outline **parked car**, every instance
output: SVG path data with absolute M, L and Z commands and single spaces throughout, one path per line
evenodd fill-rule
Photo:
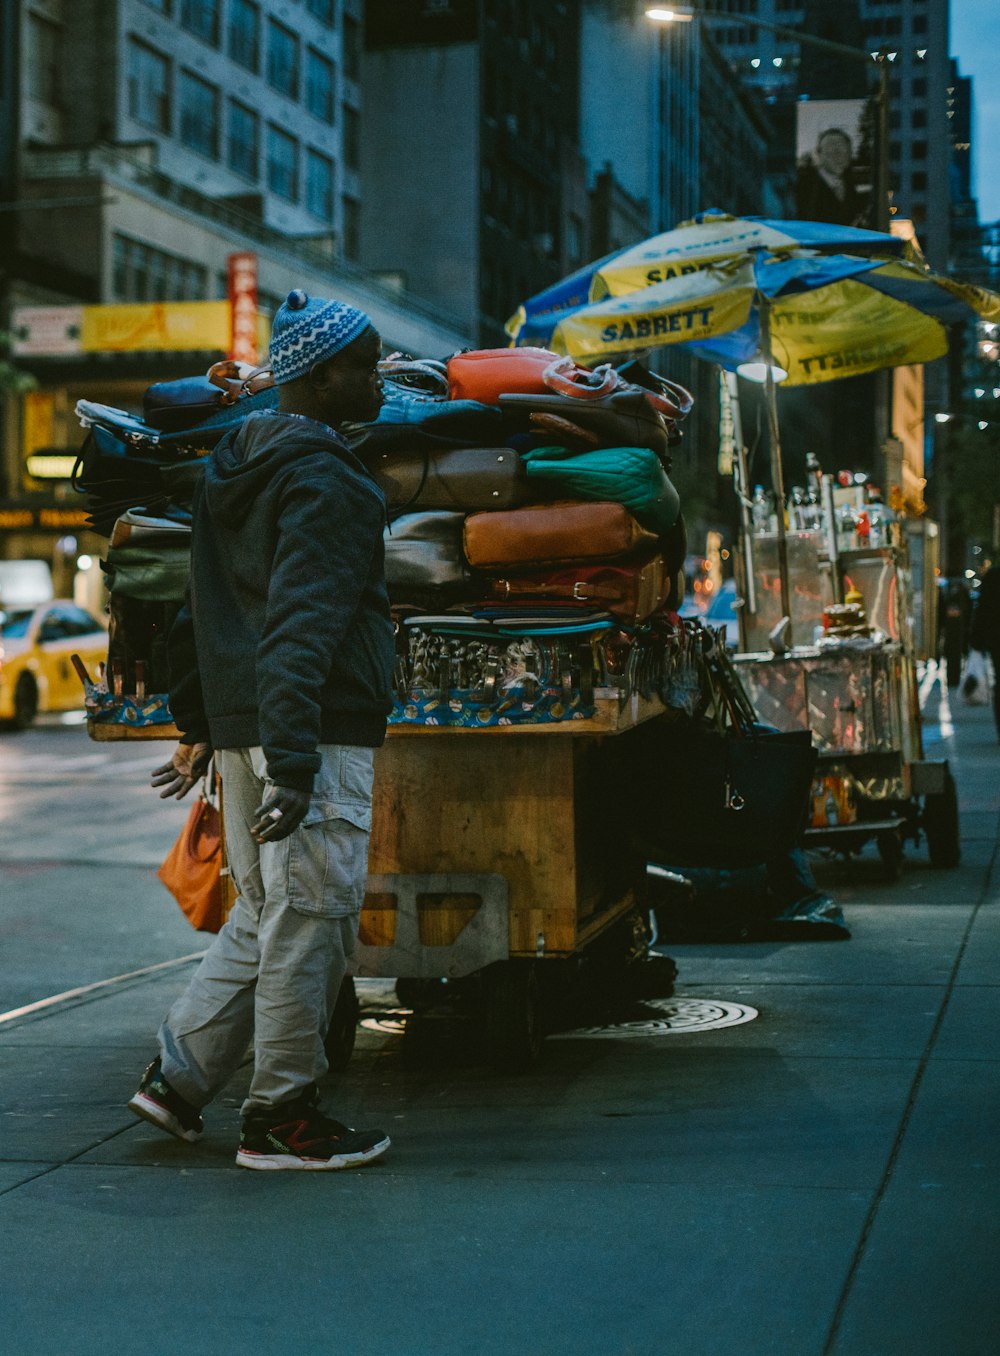
M 735 580 L 729 579 L 724 581 L 717 592 L 713 594 L 702 617 L 704 624 L 713 628 L 724 628 L 726 648 L 738 650 L 740 642 L 738 613 L 735 604 L 737 595 Z
M 30 726 L 38 713 L 69 711 L 83 707 L 83 689 L 70 657 L 77 652 L 92 676 L 96 676 L 96 666 L 106 658 L 108 638 L 103 622 L 69 600 L 54 600 L 34 607 L 7 607 L 0 610 L 0 721 L 9 722 L 21 730 Z
M 704 625 L 714 628 L 724 628 L 726 648 L 738 650 L 740 641 L 738 614 L 735 607 L 736 591 L 735 580 L 729 579 L 723 582 L 718 591 L 708 595 L 704 594 L 686 596 L 679 610 L 680 616 L 698 618 Z

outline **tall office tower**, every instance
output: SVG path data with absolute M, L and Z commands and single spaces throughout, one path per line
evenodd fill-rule
M 486 344 L 506 342 L 502 324 L 519 303 L 589 258 L 588 179 L 579 141 L 579 9 L 565 0 L 534 4 L 518 0 L 369 0 L 366 11 L 364 77 L 366 112 L 362 132 L 362 260 L 369 268 L 398 276 L 417 294 L 438 300 Z
M 753 26 L 754 18 L 853 47 L 862 55 L 885 50 L 891 57 L 889 89 L 889 159 L 893 214 L 914 221 L 923 252 L 934 266 L 947 268 L 949 245 L 949 174 L 951 143 L 948 97 L 950 81 L 948 0 L 851 0 L 834 6 L 825 0 L 706 0 L 703 9 L 726 13 L 727 21 L 712 22 L 713 34 L 743 82 L 758 91 L 768 107 L 785 110 L 786 156 L 794 154 L 794 124 L 788 116 L 788 104 L 804 97 L 829 99 L 858 97 L 866 92 L 864 61 L 839 56 Z M 873 72 L 866 82 L 874 86 Z

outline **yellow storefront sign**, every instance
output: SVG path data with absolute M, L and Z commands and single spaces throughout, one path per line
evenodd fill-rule
M 123 304 L 83 307 L 81 346 L 85 352 L 190 351 L 215 351 L 228 352 L 230 344 L 230 306 L 228 301 Z

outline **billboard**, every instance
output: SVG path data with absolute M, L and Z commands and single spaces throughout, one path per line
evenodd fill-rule
M 204 351 L 228 352 L 232 338 L 229 301 L 207 301 L 14 308 L 11 315 L 12 353 L 16 356 L 71 356 L 85 353 L 154 351 L 161 352 Z
M 797 103 L 796 151 L 797 155 L 796 193 L 796 214 L 799 219 L 821 221 L 856 227 L 873 227 L 873 150 L 875 139 L 875 110 L 873 102 L 866 99 L 836 100 L 805 100 Z

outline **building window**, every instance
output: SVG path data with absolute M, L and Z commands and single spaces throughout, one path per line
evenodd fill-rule
M 926 77 L 915 77 L 912 82 L 912 95 L 916 98 L 924 98 L 927 94 L 927 82 Z
M 330 158 L 310 148 L 306 154 L 306 206 L 310 213 L 328 223 L 332 220 L 333 210 L 333 189 L 334 167 Z
M 928 177 L 926 171 L 915 171 L 911 177 L 911 187 L 914 192 L 922 192 L 926 191 Z
M 178 93 L 180 116 L 180 140 L 188 147 L 209 158 L 217 159 L 219 154 L 219 138 L 220 104 L 219 91 L 213 86 L 188 71 L 181 71 Z
M 180 11 L 180 22 L 183 27 L 212 45 L 218 45 L 219 33 L 219 0 L 181 0 Z
M 267 181 L 269 189 L 275 194 L 292 202 L 297 202 L 299 197 L 298 174 L 298 145 L 295 139 L 273 125 L 268 126 L 267 167 Z
M 60 105 L 59 95 L 63 32 L 60 25 L 29 12 L 27 36 L 27 84 L 30 97 L 48 105 L 56 107 Z
M 235 100 L 231 100 L 229 107 L 228 146 L 227 158 L 229 167 L 236 172 L 250 179 L 256 180 L 258 173 L 259 141 L 259 119 L 256 113 Z
M 299 43 L 294 33 L 283 25 L 272 19 L 268 26 L 267 80 L 273 88 L 293 99 L 298 98 L 299 74 Z
M 359 81 L 361 73 L 361 36 L 359 23 L 349 15 L 345 14 L 343 20 L 343 58 L 346 77 L 354 81 Z
M 350 197 L 344 197 L 342 201 L 343 215 L 343 251 L 346 258 L 357 261 L 360 256 L 360 232 L 361 210 L 359 201 Z
M 911 155 L 914 160 L 926 160 L 928 151 L 928 144 L 926 140 L 915 140 L 910 144 Z
M 115 300 L 120 302 L 198 300 L 207 298 L 208 273 L 205 267 L 118 233 L 113 236 L 112 255 L 112 284 Z
M 334 0 L 306 0 L 306 7 L 309 13 L 329 27 L 333 27 L 334 17 Z
M 228 19 L 228 53 L 231 58 L 246 69 L 256 72 L 259 66 L 260 44 L 260 15 L 258 5 L 251 0 L 230 0 Z
M 358 111 L 346 103 L 343 107 L 343 145 L 344 161 L 348 168 L 356 170 L 360 169 L 360 119 Z
M 912 110 L 911 119 L 911 125 L 915 128 L 925 128 L 927 125 L 927 110 L 924 108 L 916 108 Z
M 334 122 L 334 68 L 333 63 L 310 47 L 307 52 L 306 67 L 306 106 L 312 115 L 331 126 Z
M 161 132 L 170 132 L 169 77 L 169 61 L 153 49 L 132 38 L 129 45 L 128 86 L 129 115 L 146 126 Z
M 926 14 L 913 15 L 912 22 L 912 30 L 914 34 L 926 34 L 928 30 L 928 18 Z

